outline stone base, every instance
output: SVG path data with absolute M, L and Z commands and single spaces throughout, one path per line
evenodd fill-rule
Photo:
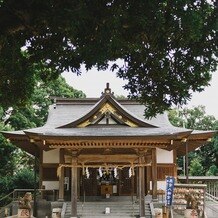
M 31 216 L 30 210 L 28 209 L 18 209 L 18 218 L 30 218 Z
M 59 197 L 58 201 L 60 202 L 64 202 L 64 199 L 60 199 Z
M 198 214 L 196 210 L 194 209 L 186 209 L 184 213 L 184 217 L 187 218 L 198 218 Z

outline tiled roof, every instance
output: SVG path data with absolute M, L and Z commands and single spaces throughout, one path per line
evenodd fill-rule
M 49 113 L 47 121 L 45 125 L 41 127 L 20 131 L 8 132 L 8 134 L 16 136 L 28 134 L 32 133 L 41 135 L 60 136 L 125 136 L 162 136 L 167 135 L 171 136 L 181 133 L 187 133 L 191 134 L 192 130 L 172 126 L 168 119 L 167 113 L 159 114 L 155 117 L 149 120 L 144 118 L 144 112 L 145 106 L 133 101 L 125 99 L 120 100 L 116 100 L 113 96 L 109 95 L 112 99 L 123 111 L 141 122 L 147 123 L 151 127 L 129 127 L 121 125 L 106 125 L 108 126 L 96 125 L 91 127 L 89 126 L 82 128 L 60 128 L 60 127 L 70 123 L 78 120 L 85 116 L 96 107 L 100 104 L 99 103 L 107 96 L 104 96 L 99 99 L 57 99 L 57 102 L 53 105 L 50 106 Z M 193 135 L 204 134 L 206 133 L 203 131 L 194 131 Z M 157 127 L 152 129 L 152 126 Z
M 156 136 L 173 135 L 186 132 L 191 132 L 190 130 L 178 128 L 155 128 L 135 127 L 137 128 L 126 127 L 120 126 L 122 127 L 100 127 L 72 128 L 64 128 L 54 129 L 44 127 L 27 130 L 26 129 L 25 133 L 38 133 L 36 134 L 47 136 L 45 135 L 54 136 L 76 136 L 74 137 L 83 136 L 91 136 L 89 137 L 95 136 L 99 137 L 100 136 L 104 137 L 105 136 L 122 136 L 120 137 L 127 136 Z

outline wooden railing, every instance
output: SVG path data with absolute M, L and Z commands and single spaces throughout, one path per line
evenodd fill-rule
M 206 192 L 211 195 L 217 198 L 218 198 L 218 176 L 189 176 L 189 183 L 200 184 L 206 184 L 207 186 Z M 184 183 L 186 182 L 186 177 L 184 176 L 179 176 L 178 179 L 179 182 Z
M 212 201 L 213 201 L 213 202 L 218 204 L 218 197 L 216 197 L 206 192 L 205 196 L 207 200 Z

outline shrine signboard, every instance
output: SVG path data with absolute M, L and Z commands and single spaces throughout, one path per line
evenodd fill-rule
M 167 176 L 166 179 L 166 206 L 172 206 L 173 195 L 175 180 L 175 178 L 171 176 Z

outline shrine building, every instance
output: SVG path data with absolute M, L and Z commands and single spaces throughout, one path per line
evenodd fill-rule
M 20 131 L 4 132 L 4 134 L 11 142 L 30 154 L 36 156 L 40 161 L 40 188 L 50 189 L 58 190 L 58 199 L 61 201 L 71 201 L 72 209 L 72 217 L 77 217 L 77 202 L 79 198 L 85 194 L 87 196 L 137 196 L 139 201 L 139 211 L 140 217 L 145 217 L 144 204 L 144 195 L 151 194 L 153 199 L 157 199 L 157 194 L 159 189 L 164 190 L 166 185 L 165 180 L 165 176 L 173 176 L 177 179 L 177 156 L 185 156 L 188 142 L 188 152 L 192 151 L 201 146 L 206 144 L 213 134 L 213 131 L 195 131 L 183 128 L 175 127 L 169 122 L 167 114 L 159 114 L 155 117 L 151 119 L 145 119 L 144 114 L 145 106 L 135 101 L 124 99 L 116 99 L 108 85 L 105 89 L 100 98 L 71 99 L 61 98 L 57 98 L 54 104 L 50 106 L 49 114 L 46 124 L 41 127 Z

